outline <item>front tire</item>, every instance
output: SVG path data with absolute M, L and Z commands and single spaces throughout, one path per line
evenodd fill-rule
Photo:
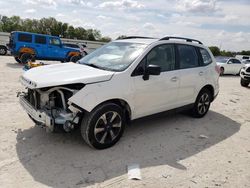
M 75 63 L 81 59 L 81 56 L 73 56 L 70 58 L 70 62 L 74 62 Z
M 123 111 L 121 107 L 113 103 L 105 103 L 95 108 L 92 112 L 85 114 L 85 116 L 82 121 L 81 126 L 81 134 L 86 143 L 92 147 L 96 148 L 97 149 L 105 149 L 110 147 L 117 143 L 120 139 L 123 133 L 125 125 L 125 120 Z
M 205 116 L 207 113 L 210 107 L 211 101 L 212 101 L 212 97 L 211 92 L 207 89 L 206 88 L 202 90 L 201 91 L 197 97 L 197 98 L 192 110 L 192 116 L 197 118 L 201 118 Z
M 20 59 L 18 57 L 14 57 L 14 59 L 17 61 L 15 62 L 21 63 Z
M 7 48 L 4 46 L 0 46 L 0 55 L 6 55 L 7 53 Z
M 241 78 L 241 86 L 246 87 L 248 87 L 249 84 L 250 83 Z

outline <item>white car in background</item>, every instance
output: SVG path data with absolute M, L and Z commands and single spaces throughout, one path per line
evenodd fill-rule
M 246 64 L 241 70 L 240 74 L 241 78 L 241 86 L 245 87 L 249 87 L 248 86 L 250 82 L 250 64 Z
M 232 74 L 236 75 L 240 73 L 241 69 L 243 68 L 245 64 L 243 63 L 239 60 L 235 58 L 231 57 L 217 57 L 215 58 L 217 63 L 217 64 L 220 68 L 220 75 L 228 74 Z
M 89 54 L 89 50 L 85 44 L 79 43 L 63 43 L 63 45 L 67 47 L 74 48 L 78 49 L 81 53 L 82 57 L 87 56 L 85 55 Z

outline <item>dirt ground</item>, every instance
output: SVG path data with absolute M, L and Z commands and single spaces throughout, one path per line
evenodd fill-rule
M 225 76 L 220 78 L 220 92 L 218 98 L 214 101 L 208 114 L 203 119 L 195 119 L 183 114 L 163 114 L 134 121 L 126 130 L 121 140 L 112 148 L 100 151 L 89 148 L 83 141 L 78 131 L 71 133 L 60 133 L 56 134 L 46 133 L 44 129 L 35 126 L 18 103 L 16 92 L 24 89 L 17 80 L 23 71 L 21 66 L 16 63 L 13 58 L 0 56 L 0 184 L 0 188 L 37 187 L 55 187 L 59 188 L 70 187 L 158 187 L 181 187 L 185 188 L 190 187 L 200 188 L 205 187 L 250 187 L 250 88 L 244 88 L 240 86 L 240 78 L 236 76 Z M 142 180 L 128 180 L 126 166 L 133 163 L 140 164 Z

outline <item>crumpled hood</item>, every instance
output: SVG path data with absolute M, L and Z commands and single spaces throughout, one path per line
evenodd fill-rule
M 62 63 L 64 64 L 47 65 L 30 69 L 21 76 L 20 80 L 23 85 L 30 88 L 39 88 L 55 86 L 63 85 L 68 84 L 80 83 L 87 84 L 97 82 L 106 81 L 110 80 L 114 72 L 102 70 L 85 65 L 73 63 Z

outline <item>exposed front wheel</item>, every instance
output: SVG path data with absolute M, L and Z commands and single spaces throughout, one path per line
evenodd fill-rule
M 21 63 L 20 59 L 18 57 L 14 57 L 16 61 L 16 62 Z
M 246 87 L 248 87 L 249 84 L 250 83 L 241 78 L 241 86 Z
M 204 116 L 205 116 L 208 111 L 209 110 L 212 99 L 211 92 L 207 89 L 203 89 L 199 94 L 197 98 L 193 108 L 192 111 L 192 115 L 195 117 L 200 118 Z
M 97 149 L 103 149 L 108 148 L 112 146 L 118 142 L 122 135 L 125 127 L 124 114 L 120 106 L 117 105 L 113 103 L 107 103 L 97 107 L 91 112 L 87 114 L 85 114 L 85 116 L 82 121 L 81 126 L 81 133 L 83 138 L 86 142 L 88 144 L 92 147 L 96 148 Z

